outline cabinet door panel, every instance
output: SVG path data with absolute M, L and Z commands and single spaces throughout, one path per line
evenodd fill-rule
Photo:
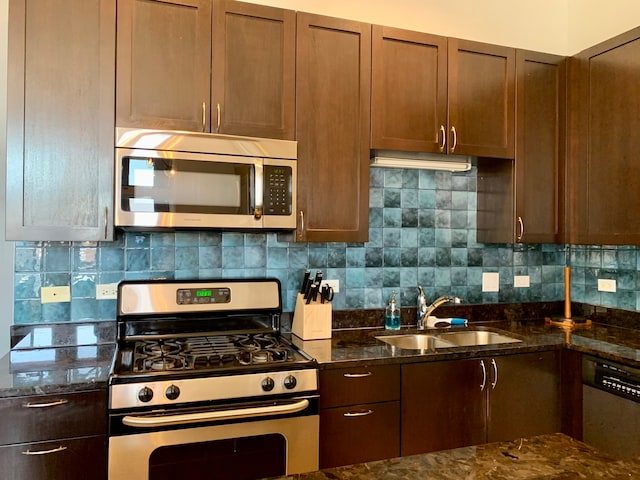
M 217 108 L 220 108 L 220 123 L 218 131 L 222 133 L 286 139 L 294 139 L 295 91 L 295 11 L 227 0 L 217 1 L 214 5 L 212 80 L 212 113 L 217 117 Z M 212 121 L 214 131 L 217 125 L 217 118 Z
M 559 432 L 561 427 L 560 354 L 559 350 L 538 353 L 514 355 L 494 358 L 497 368 L 497 379 L 494 371 L 489 375 L 491 382 L 495 382 L 495 388 L 490 385 L 489 398 L 487 441 L 491 442 L 512 440 L 517 438 Z
M 306 241 L 341 241 L 360 242 L 368 240 L 369 182 L 371 26 L 363 23 L 303 13 L 298 13 L 296 73 L 296 132 L 298 143 L 298 207 L 302 212 L 296 239 Z
M 9 5 L 8 97 L 7 136 L 7 205 L 7 238 L 13 240 L 112 240 L 113 170 L 113 126 L 115 35 L 115 0 L 14 0 Z
M 372 26 L 372 131 L 371 148 L 378 149 L 430 152 L 442 153 L 445 139 L 442 135 L 441 126 L 446 129 L 447 113 L 447 39 L 444 37 L 380 26 Z
M 171 1 L 143 0 L 120 0 L 118 4 L 116 126 L 175 129 L 180 130 L 205 131 L 209 129 L 208 118 L 210 99 L 211 23 L 211 6 L 209 0 L 175 0 Z
M 483 377 L 480 360 L 429 362 L 402 366 L 402 378 L 401 451 L 403 456 L 485 443 L 486 407 L 486 391 L 481 390 Z
M 320 468 L 326 468 L 396 457 L 400 455 L 400 406 L 398 401 L 391 402 L 367 404 L 321 410 L 320 429 Z
M 0 464 L 3 470 L 3 478 L 18 480 L 27 479 L 70 480 L 102 479 L 106 478 L 106 439 L 104 435 L 88 437 L 4 446 L 0 447 Z M 29 451 L 33 454 L 25 454 Z
M 355 367 L 344 369 L 337 369 L 321 370 L 320 375 L 320 402 L 321 408 L 395 400 L 400 399 L 400 371 L 398 365 L 386 365 L 370 367 Z
M 513 159 L 515 152 L 515 50 L 511 48 L 449 38 L 448 43 L 448 86 L 449 108 L 449 153 Z
M 0 430 L 0 445 L 16 443 L 51 440 L 58 438 L 92 435 L 106 432 L 106 391 L 93 391 L 72 394 L 56 395 L 42 395 L 27 397 L 13 397 L 0 400 L 0 416 L 3 420 L 3 426 Z

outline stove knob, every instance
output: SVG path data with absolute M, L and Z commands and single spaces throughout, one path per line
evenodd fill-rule
M 141 402 L 150 402 L 153 397 L 153 390 L 148 387 L 143 387 L 138 393 L 138 397 Z
M 284 380 L 284 387 L 287 389 L 292 389 L 296 387 L 297 383 L 297 382 L 296 378 L 292 375 L 288 375 Z
M 178 398 L 180 394 L 180 390 L 178 386 L 174 385 L 171 385 L 166 389 L 165 394 L 166 398 L 170 400 L 174 400 Z
M 275 382 L 274 381 L 271 377 L 266 377 L 262 382 L 262 389 L 267 392 L 272 390 L 275 386 Z

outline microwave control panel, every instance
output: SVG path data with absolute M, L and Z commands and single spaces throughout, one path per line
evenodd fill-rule
M 264 165 L 264 196 L 263 200 L 264 206 L 264 214 L 269 215 L 291 215 L 292 211 L 292 168 L 285 166 Z

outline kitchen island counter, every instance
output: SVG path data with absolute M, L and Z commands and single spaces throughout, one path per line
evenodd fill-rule
M 353 465 L 279 478 L 290 480 L 371 480 L 377 479 L 414 480 L 457 480 L 461 479 L 490 480 L 629 479 L 640 477 L 640 459 L 618 460 L 568 436 L 558 433 L 527 438 L 514 441 L 494 443 Z

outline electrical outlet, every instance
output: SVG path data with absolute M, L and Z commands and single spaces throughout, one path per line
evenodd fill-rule
M 70 286 L 54 286 L 52 287 L 41 287 L 41 303 L 49 303 L 66 302 L 70 302 Z
M 518 275 L 514 276 L 514 287 L 517 288 L 526 288 L 530 287 L 530 279 L 529 275 Z
M 323 280 L 321 284 L 325 284 L 331 287 L 332 288 L 334 293 L 338 293 L 339 291 L 339 280 L 337 279 L 333 279 L 331 280 Z
M 117 299 L 117 289 L 118 283 L 112 283 L 108 284 L 96 284 L 96 299 L 98 300 Z
M 598 279 L 598 291 L 615 293 L 617 289 L 616 286 L 616 280 L 614 279 Z
M 495 272 L 483 272 L 482 277 L 482 292 L 499 292 L 499 273 Z

